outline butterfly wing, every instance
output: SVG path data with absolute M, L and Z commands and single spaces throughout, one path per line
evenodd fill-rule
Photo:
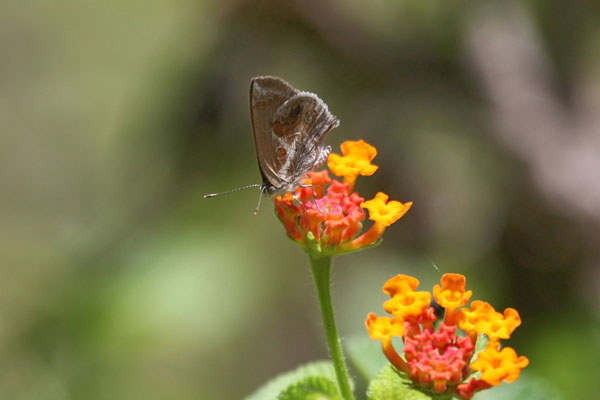
M 267 188 L 274 187 L 279 187 L 284 184 L 277 172 L 280 170 L 280 162 L 277 156 L 277 140 L 272 131 L 271 120 L 276 110 L 288 99 L 299 93 L 299 91 L 280 78 L 268 76 L 262 76 L 253 78 L 250 85 L 250 105 L 252 128 L 259 166 L 263 181 Z
M 280 78 L 270 77 L 259 77 L 252 80 L 250 95 L 252 122 L 256 148 L 260 169 L 265 187 L 270 194 L 291 191 L 300 184 L 306 173 L 319 166 L 327 157 L 330 151 L 329 147 L 324 146 L 324 141 L 328 132 L 339 125 L 337 118 L 330 113 L 325 103 L 313 93 L 298 91 Z
M 286 177 L 286 184 L 283 190 L 290 191 L 300 184 L 306 173 L 316 168 L 324 162 L 332 148 L 323 145 L 328 132 L 339 125 L 339 120 L 329 112 L 325 103 L 315 94 L 307 92 L 301 92 L 286 101 L 275 111 L 271 123 L 273 133 L 277 136 L 278 143 L 276 154 L 280 157 L 278 175 Z

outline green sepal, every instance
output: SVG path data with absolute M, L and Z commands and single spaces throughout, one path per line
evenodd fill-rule
M 310 388 L 310 381 L 304 382 L 307 378 L 321 378 L 331 382 L 336 382 L 336 377 L 333 365 L 330 361 L 318 361 L 303 365 L 294 370 L 282 374 L 274 378 L 265 384 L 251 395 L 245 398 L 245 400 L 270 400 L 279 399 L 278 396 L 282 395 L 295 386 L 304 383 L 306 388 Z M 297 399 L 294 397 L 284 397 L 281 399 Z M 324 388 L 328 387 L 325 382 L 321 382 Z M 302 399 L 310 399 L 310 397 L 299 397 Z M 319 385 L 319 379 L 313 382 Z M 337 384 L 334 383 L 336 391 L 337 391 Z M 327 396 L 323 399 L 329 399 Z M 333 396 L 332 399 L 338 399 Z
M 367 390 L 367 400 L 449 400 L 453 397 L 447 394 L 427 393 L 422 388 L 418 388 L 407 378 L 400 375 L 390 364 L 381 370 L 380 372 L 370 383 Z
M 319 241 L 317 240 L 312 232 L 308 232 L 306 235 L 306 245 L 305 249 L 310 254 L 308 255 L 323 256 L 327 254 L 323 254 L 323 250 Z

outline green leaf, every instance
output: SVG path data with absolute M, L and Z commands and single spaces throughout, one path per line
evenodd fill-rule
M 342 400 L 338 389 L 336 381 L 322 376 L 309 376 L 290 386 L 278 395 L 277 400 Z
M 279 394 L 296 384 L 301 383 L 305 378 L 312 377 L 322 377 L 337 383 L 333 364 L 329 361 L 317 361 L 301 366 L 296 369 L 280 375 L 268 382 L 251 395 L 244 400 L 273 400 L 278 398 Z M 305 397 L 307 400 L 311 397 Z
M 382 351 L 380 341 L 373 341 L 366 335 L 362 335 L 353 337 L 345 341 L 345 345 L 348 357 L 359 374 L 367 381 L 371 380 L 389 363 Z
M 371 381 L 367 390 L 367 396 L 368 400 L 432 400 L 451 399 L 451 396 L 437 395 L 428 395 L 415 388 L 412 383 L 408 378 L 403 378 L 389 365 L 380 371 L 380 373 Z

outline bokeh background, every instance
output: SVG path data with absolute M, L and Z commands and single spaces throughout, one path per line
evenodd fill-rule
M 381 189 L 397 200 L 415 202 L 410 212 L 387 231 L 381 247 L 335 259 L 335 303 L 343 339 L 365 336 L 364 319 L 369 310 L 382 314 L 382 283 L 397 273 L 414 274 L 429 288 L 446 272 L 464 273 L 477 298 L 489 301 L 498 309 L 517 307 L 524 321 L 510 342 L 532 361 L 526 372 L 564 399 L 596 398 L 600 361 L 600 3 L 586 0 L 470 1 L 401 0 L 397 1 L 314 0 L 206 1 L 165 2 L 119 1 L 3 2 L 0 19 L 0 397 L 14 399 L 241 399 L 273 376 L 311 360 L 328 357 L 306 257 L 286 237 L 268 199 L 253 217 L 258 191 L 252 189 L 205 201 L 202 194 L 259 182 L 248 109 L 248 85 L 253 75 L 281 75 L 296 87 L 318 93 L 342 123 L 326 140 L 336 151 L 342 141 L 364 139 L 377 147 L 379 171 L 372 177 L 360 179 L 356 187 L 368 199 Z

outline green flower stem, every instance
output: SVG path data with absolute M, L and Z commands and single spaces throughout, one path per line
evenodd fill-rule
M 354 400 L 354 398 L 350 384 L 348 373 L 343 354 L 340 340 L 338 335 L 333 312 L 331 292 L 331 256 L 326 256 L 316 257 L 310 256 L 312 272 L 315 282 L 317 288 L 318 296 L 331 357 L 335 370 L 341 395 L 344 400 Z

